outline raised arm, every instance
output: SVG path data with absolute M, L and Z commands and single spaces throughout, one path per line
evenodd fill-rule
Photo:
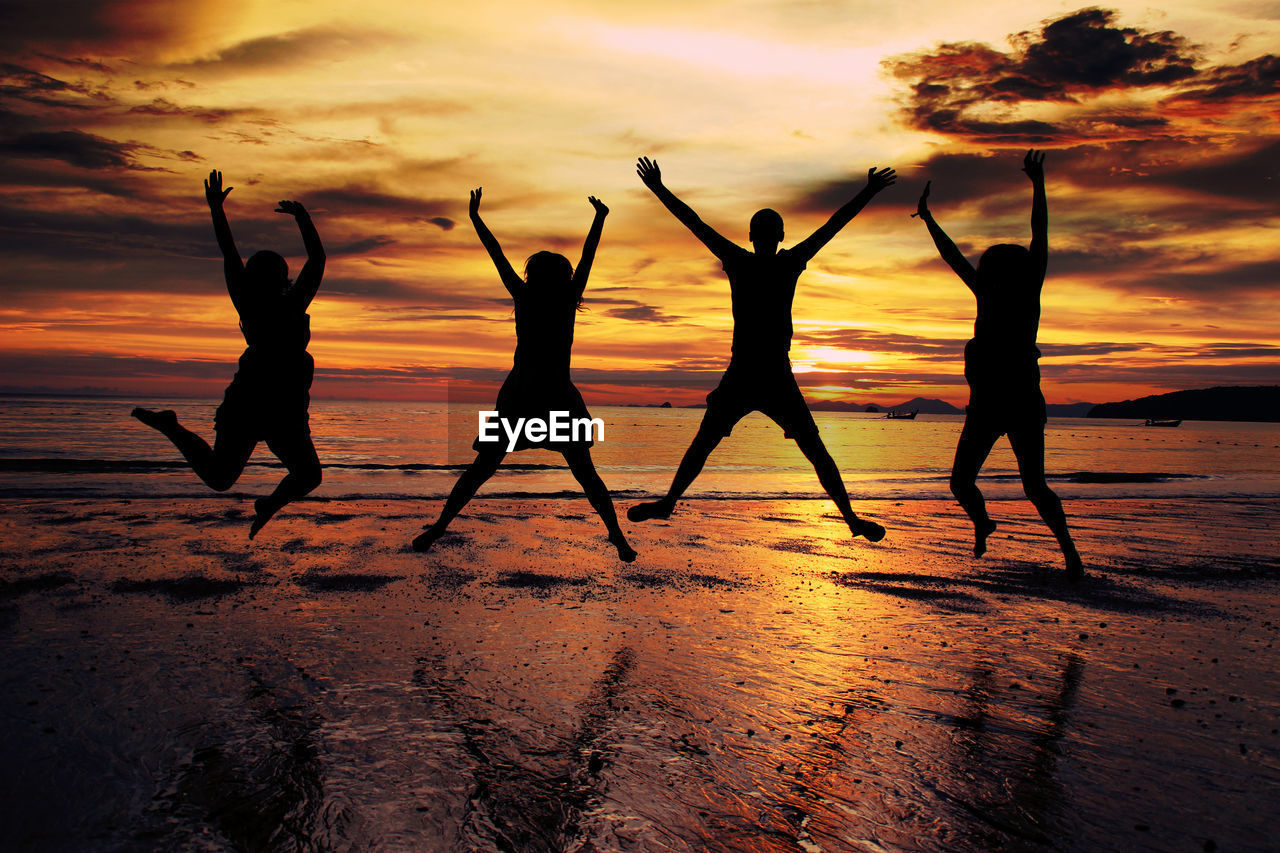
M 582 294 L 585 289 L 602 233 L 603 223 L 610 210 L 606 205 L 594 196 L 590 196 L 588 200 L 595 210 L 595 214 L 583 247 L 581 258 L 574 272 L 573 281 L 573 290 L 575 299 L 581 299 Z
M 917 211 L 913 216 L 918 216 L 925 222 L 937 249 L 942 257 L 971 290 L 975 289 L 977 276 L 976 271 L 945 232 L 935 221 L 928 207 L 927 201 L 931 185 L 929 180 L 919 200 Z
M 224 202 L 233 187 L 222 188 L 223 179 L 220 171 L 213 170 L 204 182 L 205 196 L 210 209 L 216 239 L 224 261 L 224 275 L 229 294 L 238 310 L 244 295 L 244 264 L 235 245 L 234 240 L 224 208 Z
M 1033 198 L 1031 222 L 1032 234 L 1030 249 L 1034 266 L 1042 280 L 1047 270 L 1048 254 L 1047 231 L 1048 226 L 1047 201 L 1043 163 L 1045 155 L 1032 149 L 1028 151 L 1024 158 L 1023 171 L 1027 174 L 1033 185 Z
M 523 282 L 506 258 L 498 242 L 490 230 L 481 219 L 479 210 L 483 188 L 478 188 L 470 192 L 469 215 L 482 244 L 488 252 L 497 270 L 504 285 L 510 294 L 515 297 Z
M 307 260 L 289 291 L 290 297 L 299 300 L 304 311 L 316 295 L 323 275 L 326 258 L 324 250 L 317 231 L 302 203 L 282 199 L 275 211 L 294 216 L 302 237 L 307 255 Z
M 831 218 L 811 235 L 792 248 L 791 254 L 806 263 L 858 214 L 875 195 L 895 182 L 896 172 L 889 168 L 878 170 L 874 167 L 868 171 L 867 185 L 852 199 L 833 214 Z
M 651 190 L 670 212 L 707 246 L 716 257 L 723 260 L 727 255 L 740 248 L 704 223 L 690 207 L 679 199 L 663 184 L 658 164 L 646 157 L 640 157 L 637 163 L 637 173 L 645 185 Z

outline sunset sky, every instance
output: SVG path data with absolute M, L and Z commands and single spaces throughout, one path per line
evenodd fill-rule
M 727 363 L 731 327 L 728 286 L 718 264 L 638 181 L 636 156 L 656 157 L 669 186 L 725 236 L 745 245 L 749 215 L 767 205 L 785 216 L 788 245 L 804 237 L 862 186 L 869 166 L 895 166 L 899 179 L 812 262 L 797 291 L 792 362 L 810 397 L 891 404 L 920 394 L 963 404 L 962 347 L 972 330 L 973 296 L 938 258 L 922 223 L 908 217 L 927 178 L 937 219 L 971 258 L 991 243 L 1029 240 L 1030 185 L 1018 169 L 1026 147 L 1047 148 L 1051 256 L 1040 335 L 1045 393 L 1050 402 L 1103 401 L 1222 384 L 1280 384 L 1280 1 L 1070 4 L 1003 0 L 885 4 L 823 0 L 550 2 L 114 2 L 9 0 L 0 11 L 0 247 L 4 263 L 0 390 L 220 396 L 243 344 L 222 278 L 200 179 L 216 167 L 234 187 L 226 206 L 242 254 L 273 247 L 299 268 L 303 248 L 290 218 L 271 212 L 277 199 L 297 198 L 310 208 L 330 256 L 323 287 L 311 309 L 316 398 L 490 399 L 510 363 L 514 340 L 510 303 L 466 216 L 468 189 L 483 185 L 486 219 L 515 264 L 544 247 L 577 259 L 597 195 L 612 208 L 577 328 L 573 373 L 589 403 L 700 401 Z

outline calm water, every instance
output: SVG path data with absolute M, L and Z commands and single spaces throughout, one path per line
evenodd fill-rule
M 132 405 L 175 409 L 184 424 L 211 439 L 214 401 L 78 398 L 10 398 L 0 400 L 0 494 L 10 497 L 154 497 L 208 494 L 164 438 L 128 417 Z M 1129 420 L 1054 418 L 1048 425 L 1046 463 L 1053 485 L 1065 497 L 1280 497 L 1280 424 L 1187 422 L 1177 429 L 1146 428 Z M 475 434 L 476 406 L 358 401 L 314 401 L 311 428 L 327 477 L 317 498 L 437 499 L 446 494 L 459 470 L 473 456 L 469 445 Z M 963 417 L 922 415 L 915 421 L 888 421 L 882 416 L 850 413 L 814 413 L 821 432 L 855 499 L 948 499 L 947 474 Z M 701 410 L 596 406 L 591 413 L 605 421 L 605 436 L 592 453 L 611 491 L 624 496 L 664 490 L 701 417 Z M 690 497 L 820 497 L 820 488 L 809 463 L 773 423 L 757 413 L 745 419 L 717 451 L 690 493 Z M 482 495 L 578 496 L 579 490 L 557 454 L 534 450 L 507 456 L 509 464 L 482 490 Z M 1020 496 L 1015 459 L 1004 440 L 997 445 L 984 471 L 983 489 L 994 499 Z M 282 474 L 262 445 L 235 490 L 254 493 L 268 488 Z

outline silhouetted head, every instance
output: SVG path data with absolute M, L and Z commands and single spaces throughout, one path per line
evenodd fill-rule
M 245 274 L 250 284 L 261 292 L 282 293 L 290 284 L 288 265 L 285 259 L 275 251 L 263 250 L 252 255 L 245 264 Z
M 1026 247 L 1016 244 L 997 244 L 988 248 L 980 258 L 977 270 L 979 280 L 996 287 L 1020 283 L 1032 275 L 1031 254 Z
M 571 262 L 563 255 L 548 251 L 540 251 L 530 256 L 525 263 L 525 282 L 530 292 L 535 295 L 549 295 L 567 293 L 571 287 L 574 272 Z
M 782 216 L 774 210 L 766 208 L 758 211 L 750 220 L 749 239 L 758 250 L 763 247 L 771 251 L 784 239 L 784 229 Z

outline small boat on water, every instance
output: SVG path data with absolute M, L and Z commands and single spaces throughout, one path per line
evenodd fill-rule
M 915 419 L 920 410 L 913 410 L 909 412 L 903 411 L 890 410 L 886 414 L 886 419 L 906 419 L 911 420 Z
M 1178 427 L 1182 423 L 1182 419 L 1158 419 L 1150 418 L 1145 421 L 1144 426 L 1151 427 Z

